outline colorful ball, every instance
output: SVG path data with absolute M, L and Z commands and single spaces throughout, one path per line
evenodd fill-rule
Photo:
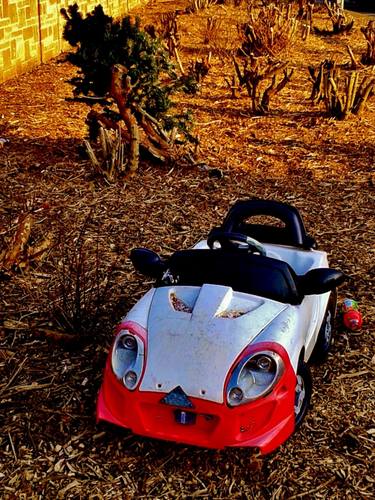
M 352 310 L 358 310 L 358 304 L 355 300 L 351 299 L 344 299 L 343 303 L 342 304 L 342 312 L 345 313 Z

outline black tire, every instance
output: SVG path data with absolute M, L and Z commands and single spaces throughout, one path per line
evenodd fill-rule
M 311 396 L 312 392 L 312 378 L 309 366 L 302 360 L 300 359 L 296 376 L 295 401 L 294 407 L 295 419 L 295 427 L 297 428 L 301 425 L 303 420 L 305 417 L 310 405 Z
M 325 315 L 322 324 L 320 328 L 315 346 L 311 356 L 310 360 L 315 363 L 322 363 L 327 359 L 328 353 L 331 347 L 334 327 L 335 323 L 335 319 L 337 304 L 337 291 L 333 290 L 330 295 Z

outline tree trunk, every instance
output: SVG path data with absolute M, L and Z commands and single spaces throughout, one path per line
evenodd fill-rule
M 130 146 L 129 169 L 130 173 L 133 174 L 137 171 L 139 164 L 139 134 L 138 123 L 129 106 L 127 100 L 127 98 L 132 89 L 131 85 L 130 78 L 126 73 L 126 67 L 116 64 L 112 70 L 112 78 L 110 94 L 116 102 L 120 112 L 120 114 L 125 123 L 130 136 Z

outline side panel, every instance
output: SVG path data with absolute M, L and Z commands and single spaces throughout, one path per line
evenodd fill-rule
M 306 311 L 300 306 L 290 306 L 285 310 L 266 328 L 256 337 L 255 341 L 256 343 L 267 342 L 274 342 L 281 345 L 287 352 L 294 371 L 296 373 L 298 364 L 300 353 L 305 344 L 305 331 L 302 326 L 301 318 L 301 314 Z
M 138 324 L 143 328 L 147 330 L 148 317 L 150 308 L 155 291 L 153 287 L 138 301 L 123 319 L 122 321 L 131 321 Z
M 312 295 L 305 298 L 304 302 L 309 303 L 311 308 L 311 316 L 307 315 L 303 317 L 304 321 L 303 327 L 306 331 L 305 350 L 305 362 L 309 359 L 314 347 L 317 340 L 318 333 L 323 321 L 326 309 L 329 300 L 330 292 L 324 294 L 318 295 Z

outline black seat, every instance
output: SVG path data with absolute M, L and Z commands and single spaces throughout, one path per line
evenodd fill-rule
M 238 201 L 231 207 L 220 228 L 221 231 L 228 232 L 242 233 L 264 243 L 271 243 L 298 247 L 305 249 L 316 248 L 316 243 L 314 239 L 307 234 L 301 217 L 297 209 L 289 204 L 271 200 L 257 200 L 242 200 Z M 283 227 L 277 227 L 265 224 L 259 224 L 251 223 L 251 217 L 263 215 L 273 217 L 282 222 Z
M 202 286 L 204 284 L 213 284 L 229 286 L 234 290 L 275 300 L 279 302 L 296 305 L 301 303 L 303 298 L 298 291 L 296 283 L 296 276 L 292 268 L 285 262 L 265 256 L 250 254 L 247 250 L 196 249 L 179 251 L 173 254 L 168 261 L 169 271 L 176 280 L 178 285 Z

